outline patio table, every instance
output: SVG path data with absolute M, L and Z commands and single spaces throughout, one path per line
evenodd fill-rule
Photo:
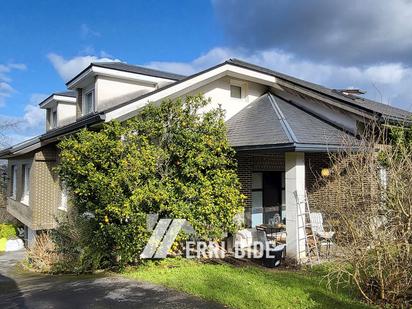
M 256 229 L 265 231 L 266 235 L 267 235 L 268 239 L 274 240 L 277 242 L 282 242 L 277 240 L 278 236 L 280 236 L 284 233 L 286 233 L 286 226 L 283 224 L 269 225 L 271 224 L 262 224 L 257 226 L 256 225 Z

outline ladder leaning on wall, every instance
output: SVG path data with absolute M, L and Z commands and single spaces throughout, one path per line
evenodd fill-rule
M 317 237 L 313 230 L 311 219 L 311 215 L 307 192 L 305 191 L 303 196 L 298 195 L 297 190 L 294 193 L 297 205 L 297 221 L 298 227 L 303 227 L 303 231 L 305 243 L 307 261 L 310 265 L 314 262 L 319 263 L 320 261 L 318 242 Z

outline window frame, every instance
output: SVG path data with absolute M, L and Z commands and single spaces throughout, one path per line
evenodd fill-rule
M 83 96 L 82 105 L 82 116 L 84 116 L 93 113 L 95 109 L 95 90 L 94 88 L 84 92 Z M 86 114 L 86 99 L 91 93 L 91 109 Z
M 55 107 L 48 108 L 48 130 L 53 129 L 57 127 L 58 119 L 57 110 L 57 106 L 53 106 Z M 56 116 L 56 118 L 55 120 L 53 116 L 55 112 Z
M 238 85 L 231 84 L 230 87 L 230 97 L 233 99 L 242 99 L 242 87 Z M 235 96 L 232 95 L 232 87 L 235 87 L 239 89 L 239 97 Z
M 260 194 L 260 198 L 262 205 L 258 208 L 262 207 L 262 216 L 264 216 L 264 212 L 266 207 L 264 206 L 265 192 L 266 192 L 265 187 L 265 174 L 270 173 L 280 173 L 281 181 L 279 189 L 280 189 L 280 197 L 279 214 L 282 221 L 286 218 L 286 180 L 285 175 L 286 177 L 285 171 L 263 170 L 265 171 L 251 171 L 251 187 L 250 185 L 251 192 L 251 210 L 253 215 L 254 196 L 257 197 L 259 196 L 255 194 Z M 255 180 L 254 177 L 258 177 Z M 264 217 L 261 218 L 264 219 Z
M 16 199 L 17 187 L 17 165 L 13 164 L 12 166 L 11 164 L 11 188 L 10 197 L 15 200 Z
M 24 205 L 29 205 L 30 192 L 30 188 L 31 168 L 31 164 L 23 164 L 22 167 L 22 183 L 23 187 L 22 194 L 21 203 L 26 204 Z
M 229 85 L 229 94 L 231 99 L 236 100 L 247 100 L 248 96 L 247 92 L 248 88 L 248 83 L 245 81 L 231 79 Z M 232 92 L 231 90 L 232 86 L 241 88 L 240 89 L 240 98 L 232 96 Z
M 52 109 L 51 114 L 51 118 L 52 128 L 56 128 L 58 125 L 57 111 L 56 107 L 55 109 Z

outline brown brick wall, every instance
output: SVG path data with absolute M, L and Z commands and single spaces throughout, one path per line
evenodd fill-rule
M 33 200 L 31 205 L 33 208 L 33 221 L 36 229 L 47 229 L 54 228 L 56 224 L 57 207 L 59 206 L 61 194 L 58 178 L 54 170 L 57 165 L 57 152 L 55 146 L 50 146 L 43 149 L 35 154 L 35 160 L 33 166 L 33 170 L 35 174 L 35 181 L 32 186 L 33 194 Z
M 320 173 L 323 168 L 331 168 L 331 163 L 330 158 L 328 153 L 305 153 L 305 160 L 306 174 L 305 176 L 306 188 L 308 195 L 309 203 L 312 211 L 317 209 L 317 205 L 324 197 L 324 196 L 328 194 L 327 189 L 318 182 L 321 177 Z
M 60 205 L 61 193 L 59 182 L 56 174 L 54 170 L 57 164 L 57 154 L 55 145 L 50 145 L 44 147 L 38 151 L 21 157 L 14 158 L 8 162 L 8 173 L 11 178 L 11 166 L 14 165 L 17 167 L 17 192 L 15 201 L 9 197 L 8 202 L 7 211 L 17 219 L 34 230 L 54 228 L 56 224 L 57 207 Z M 20 202 L 22 197 L 23 185 L 23 164 L 31 164 L 29 206 L 25 205 Z M 8 191 L 8 195 L 11 196 L 11 183 L 9 180 Z

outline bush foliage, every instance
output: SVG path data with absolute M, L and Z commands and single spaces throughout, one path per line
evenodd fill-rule
M 4 238 L 9 239 L 17 236 L 15 227 L 13 225 L 9 224 L 0 224 L 0 238 Z
M 167 100 L 158 105 L 150 104 L 143 108 L 137 116 L 124 122 L 112 121 L 106 124 L 98 131 L 82 130 L 77 134 L 62 141 L 59 145 L 61 152 L 58 173 L 71 192 L 71 200 L 80 216 L 87 217 L 91 228 L 92 241 L 88 245 L 88 250 L 97 255 L 100 262 L 117 263 L 121 266 L 135 261 L 144 246 L 149 234 L 146 228 L 146 218 L 148 213 L 158 213 L 159 217 L 180 218 L 186 219 L 192 224 L 199 238 L 218 240 L 222 238 L 225 232 L 233 232 L 236 228 L 234 218 L 242 209 L 242 198 L 240 194 L 233 149 L 229 146 L 222 110 L 218 108 L 201 113 L 209 102 L 200 96 L 174 100 Z
M 409 307 L 412 302 L 412 163 L 412 135 L 409 135 L 410 129 L 406 128 L 384 128 L 372 123 L 370 130 L 373 134 L 367 134 L 360 142 L 360 152 L 349 149 L 331 156 L 334 163 L 329 177 L 321 180 L 320 186 L 328 192 L 319 206 L 326 216 L 333 219 L 331 222 L 336 233 L 335 240 L 338 250 L 335 267 L 330 271 L 337 283 L 345 282 L 354 285 L 368 302 L 373 303 Z

